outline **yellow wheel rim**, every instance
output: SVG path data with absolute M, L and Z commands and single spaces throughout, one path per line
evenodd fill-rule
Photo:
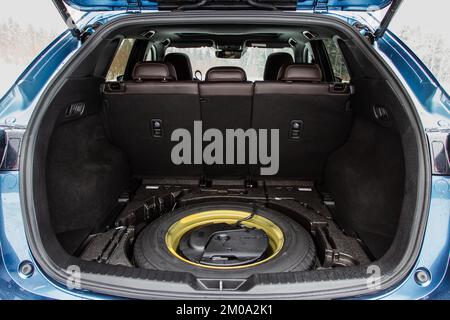
M 178 246 L 181 239 L 186 233 L 198 227 L 210 224 L 225 223 L 230 224 L 234 224 L 238 221 L 247 218 L 251 213 L 249 212 L 233 210 L 213 210 L 192 214 L 178 221 L 171 226 L 166 235 L 165 240 L 168 250 L 177 258 L 189 264 L 203 268 L 224 270 L 239 269 L 257 266 L 268 261 L 277 255 L 281 250 L 284 244 L 284 238 L 283 233 L 280 228 L 268 219 L 259 215 L 253 216 L 250 220 L 241 222 L 243 226 L 260 229 L 267 234 L 271 252 L 269 256 L 263 260 L 243 266 L 231 266 L 227 267 L 211 266 L 204 265 L 190 261 L 180 255 L 177 251 Z

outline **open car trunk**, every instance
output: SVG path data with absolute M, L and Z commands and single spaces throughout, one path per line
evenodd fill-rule
M 34 254 L 61 282 L 68 267 L 79 266 L 90 290 L 135 297 L 158 296 L 212 297 L 220 292 L 234 298 L 258 293 L 260 297 L 326 293 L 330 297 L 375 291 L 381 288 L 366 286 L 367 280 L 375 265 L 383 282 L 404 267 L 409 246 L 418 238 L 410 233 L 417 214 L 421 178 L 418 173 L 421 138 L 409 101 L 392 75 L 371 50 L 366 40 L 335 19 L 309 16 L 306 23 L 301 16 L 275 14 L 261 19 L 254 13 L 263 34 L 265 22 L 286 27 L 299 26 L 312 33 L 333 35 L 345 58 L 351 77 L 350 83 L 298 83 L 294 81 L 261 81 L 254 83 L 231 83 L 192 81 L 147 82 L 143 81 L 105 82 L 106 73 L 121 39 L 160 26 L 175 25 L 184 19 L 172 20 L 164 14 L 119 20 L 94 35 L 51 85 L 34 121 L 34 152 L 25 154 L 31 169 L 27 178 L 32 182 L 31 238 L 37 243 Z M 195 206 L 222 207 L 228 205 L 251 209 L 254 205 L 285 217 L 305 231 L 312 240 L 311 263 L 302 269 L 276 268 L 240 274 L 237 280 L 234 271 L 204 273 L 163 264 L 142 267 L 136 259 L 135 244 L 149 225 L 158 225 L 163 217 Z M 279 129 L 279 149 L 278 170 L 268 175 L 262 175 L 261 166 L 244 164 L 178 164 L 173 163 L 172 151 L 179 141 L 173 139 L 172 133 L 181 127 L 192 134 L 192 154 L 196 153 L 194 121 L 202 121 L 203 129 Z M 221 28 L 234 30 L 229 21 L 238 22 L 239 14 L 223 17 Z M 204 27 L 208 25 L 208 17 L 190 14 L 184 20 L 193 25 L 193 19 L 204 19 Z M 203 140 L 199 145 L 202 150 L 209 144 Z M 287 243 L 288 232 L 281 228 Z M 161 280 L 168 285 L 161 290 Z M 158 245 L 167 245 L 162 239 Z

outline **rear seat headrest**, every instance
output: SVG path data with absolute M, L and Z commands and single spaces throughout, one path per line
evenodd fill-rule
M 322 73 L 320 67 L 316 64 L 305 64 L 296 63 L 292 64 L 285 65 L 280 71 L 279 76 L 279 81 L 305 82 L 320 82 L 322 79 Z
M 132 76 L 134 81 L 172 81 L 177 80 L 176 74 L 174 68 L 171 64 L 167 63 L 157 62 L 140 62 L 135 65 Z
M 243 69 L 238 67 L 233 67 L 223 66 L 221 67 L 214 67 L 208 70 L 205 81 L 214 82 L 246 82 L 247 80 L 246 74 Z
M 170 53 L 165 56 L 164 61 L 165 63 L 169 63 L 173 65 L 177 75 L 178 80 L 187 81 L 192 80 L 193 76 L 192 67 L 190 59 L 188 55 L 184 53 Z
M 294 63 L 294 61 L 292 55 L 286 52 L 277 52 L 270 54 L 267 59 L 264 74 L 264 81 L 276 81 L 277 79 L 278 74 L 281 68 L 286 65 Z

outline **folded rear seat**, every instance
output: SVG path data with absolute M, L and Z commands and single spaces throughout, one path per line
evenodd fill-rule
M 348 84 L 338 83 L 321 83 L 322 77 L 320 68 L 316 65 L 306 64 L 290 64 L 280 69 L 279 81 L 263 82 L 256 82 L 253 104 L 253 121 L 252 126 L 256 129 L 280 129 L 280 161 L 278 177 L 298 177 L 311 180 L 320 178 L 326 161 L 331 152 L 343 144 L 347 139 L 351 124 L 351 113 L 349 109 L 350 88 Z M 260 170 L 254 171 L 252 167 L 252 175 L 258 175 Z
M 244 131 L 251 127 L 252 104 L 253 92 L 253 83 L 247 81 L 246 75 L 243 69 L 236 67 L 214 67 L 207 72 L 205 82 L 199 84 L 201 103 L 201 107 L 203 126 L 204 131 L 213 128 L 218 129 L 222 132 L 224 139 L 223 143 L 224 147 L 224 162 L 225 160 L 225 145 L 226 129 L 243 129 Z M 236 150 L 234 156 L 234 161 L 235 165 L 226 165 L 219 164 L 205 165 L 204 170 L 207 177 L 227 176 L 235 176 L 246 177 L 249 173 L 249 168 L 247 164 L 237 164 Z M 210 144 L 207 141 L 205 145 Z M 235 150 L 237 145 L 235 142 Z M 246 152 L 249 152 L 247 147 Z
M 133 81 L 122 83 L 107 83 L 104 90 L 106 115 L 108 119 L 109 129 L 112 142 L 125 151 L 129 157 L 132 173 L 138 176 L 154 176 L 158 177 L 171 176 L 202 176 L 202 165 L 181 165 L 177 166 L 171 162 L 171 151 L 176 142 L 171 142 L 171 135 L 174 130 L 180 128 L 188 129 L 193 137 L 193 127 L 194 121 L 201 120 L 198 83 L 191 81 L 176 81 L 176 75 L 170 64 L 151 62 L 145 62 L 136 64 L 133 73 Z
M 236 142 L 235 141 L 234 164 L 176 165 L 172 163 L 171 152 L 176 143 L 171 141 L 171 133 L 178 128 L 186 128 L 194 138 L 193 122 L 203 120 L 203 132 L 212 128 L 220 130 L 223 136 L 224 154 L 222 158 L 226 161 L 225 147 L 226 129 L 280 129 L 280 161 L 278 177 L 295 177 L 313 180 L 320 178 L 326 161 L 331 152 L 344 144 L 349 134 L 351 123 L 351 114 L 349 106 L 350 90 L 349 85 L 340 83 L 323 83 L 320 69 L 317 65 L 289 64 L 280 70 L 279 81 L 247 82 L 245 72 L 238 67 L 216 67 L 208 71 L 205 82 L 177 81 L 173 69 L 169 64 L 152 62 L 138 63 L 133 71 L 133 81 L 122 83 L 107 83 L 104 90 L 106 115 L 112 142 L 125 151 L 129 158 L 133 174 L 139 176 L 163 177 L 168 176 L 205 176 L 209 178 L 259 176 L 259 166 L 248 166 L 248 143 L 246 143 L 246 160 L 244 164 L 237 164 Z

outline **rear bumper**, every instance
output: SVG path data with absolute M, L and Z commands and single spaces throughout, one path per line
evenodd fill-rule
M 25 299 L 29 300 L 52 299 L 115 299 L 108 296 L 68 289 L 66 286 L 54 283 L 44 275 L 35 263 L 28 247 L 24 229 L 24 222 L 22 216 L 19 193 L 19 172 L 1 172 L 0 177 L 0 189 L 1 193 L 0 210 L 0 241 L 1 245 L 0 266 L 0 299 Z M 401 284 L 384 292 L 371 296 L 357 297 L 361 299 L 450 299 L 450 280 L 449 263 L 450 241 L 450 218 L 448 211 L 450 204 L 450 177 L 434 176 L 433 181 L 433 187 L 430 211 L 424 241 L 420 255 L 415 267 Z M 418 285 L 415 279 L 415 271 L 420 268 L 428 270 L 431 275 L 431 281 L 425 286 Z M 24 261 L 30 261 L 34 266 L 34 272 L 28 279 L 19 273 L 19 265 Z

